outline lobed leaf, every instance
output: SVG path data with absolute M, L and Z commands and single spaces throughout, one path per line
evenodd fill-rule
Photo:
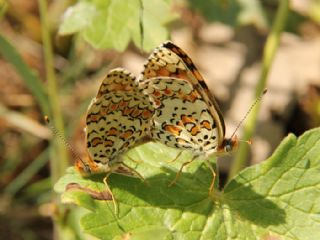
M 208 190 L 212 176 L 209 170 L 202 161 L 194 161 L 183 173 L 175 185 L 171 187 L 167 186 L 174 177 L 181 163 L 191 159 L 191 155 L 184 152 L 175 163 L 167 163 L 178 155 L 178 151 L 156 143 L 149 143 L 131 150 L 127 155 L 132 159 L 141 160 L 141 163 L 131 162 L 132 166 L 136 165 L 136 170 L 146 178 L 146 182 L 142 182 L 138 179 L 112 174 L 108 182 L 119 205 L 119 212 L 116 217 L 111 201 L 101 198 L 89 191 L 104 192 L 106 189 L 102 182 L 103 175 L 84 179 L 71 167 L 68 172 L 56 185 L 55 190 L 61 193 L 64 201 L 71 202 L 90 210 L 81 220 L 82 227 L 88 233 L 100 239 L 151 239 L 304 239 L 320 239 L 320 192 L 319 188 L 320 178 L 320 128 L 306 132 L 303 136 L 297 138 L 293 135 L 289 135 L 281 144 L 271 157 L 262 163 L 245 169 L 232 179 L 222 192 L 217 191 L 209 195 Z M 65 191 L 65 187 L 71 183 L 75 183 L 82 187 Z
M 80 33 L 86 41 L 96 48 L 100 49 L 113 48 L 119 51 L 123 51 L 132 39 L 136 46 L 141 47 L 141 37 L 143 37 L 143 49 L 149 51 L 168 38 L 168 33 L 164 25 L 168 22 L 173 20 L 176 16 L 170 12 L 170 1 L 156 0 L 133 0 L 129 1 L 121 0 L 97 0 L 95 1 L 81 1 L 68 9 L 65 14 L 60 29 L 60 34 L 69 34 Z M 143 24 L 143 33 L 141 33 L 140 24 Z

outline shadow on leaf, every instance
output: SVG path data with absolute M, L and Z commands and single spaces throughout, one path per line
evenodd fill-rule
M 148 178 L 143 182 L 139 179 L 127 177 L 115 174 L 111 175 L 108 182 L 119 205 L 120 213 L 123 204 L 134 208 L 138 207 L 145 208 L 145 211 L 152 211 L 156 208 L 167 209 L 175 209 L 184 212 L 191 212 L 207 216 L 215 214 L 214 213 L 220 205 L 226 205 L 223 207 L 229 209 L 234 216 L 261 226 L 266 227 L 270 225 L 278 225 L 285 222 L 285 212 L 270 200 L 266 199 L 265 197 L 254 192 L 250 186 L 246 186 L 234 180 L 230 182 L 232 189 L 238 189 L 238 194 L 216 192 L 209 195 L 208 190 L 212 175 L 202 163 L 194 173 L 182 173 L 180 177 L 174 186 L 168 188 L 168 184 L 174 179 L 176 172 L 166 167 L 162 167 L 163 173 L 157 174 Z M 99 191 L 90 189 L 90 186 L 83 186 L 77 185 L 77 189 L 88 193 L 93 199 L 103 201 L 107 199 L 99 196 L 107 196 L 105 192 L 101 195 Z M 101 185 L 104 175 L 97 175 L 86 179 L 94 183 L 92 186 Z M 108 210 L 112 209 L 106 204 Z
M 285 223 L 286 216 L 285 211 L 278 206 L 273 202 L 264 196 L 257 193 L 250 187 L 236 181 L 237 180 L 233 180 L 227 185 L 234 190 L 231 192 L 225 192 L 223 200 L 229 207 L 231 211 L 241 218 L 248 220 L 252 222 L 257 225 L 265 227 L 272 225 L 279 225 Z

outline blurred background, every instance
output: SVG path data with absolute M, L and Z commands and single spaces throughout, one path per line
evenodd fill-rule
M 96 93 L 104 75 L 113 67 L 123 67 L 138 75 L 142 70 L 144 62 L 151 51 L 162 42 L 169 39 L 186 51 L 203 75 L 210 89 L 214 94 L 225 116 L 227 131 L 226 136 L 230 136 L 253 102 L 257 83 L 260 77 L 265 43 L 274 23 L 279 6 L 277 0 L 202 0 L 98 1 L 47 1 L 0 0 L 0 182 L 0 239 L 52 239 L 54 230 L 51 217 L 59 218 L 57 206 L 51 202 L 54 197 L 52 185 L 63 173 L 66 166 L 74 164 L 72 157 L 51 142 L 52 133 L 43 120 L 43 115 L 49 115 L 56 127 L 74 147 L 79 154 L 85 154 L 86 149 L 84 132 L 86 111 L 89 103 Z M 320 0 L 291 0 L 286 17 L 278 21 L 285 26 L 267 80 L 268 93 L 262 98 L 260 110 L 247 164 L 257 163 L 269 157 L 285 136 L 289 133 L 300 135 L 307 130 L 320 125 Z M 233 156 L 219 158 L 219 167 L 222 177 L 227 176 Z M 70 239 L 79 239 L 78 235 L 70 233 Z M 242 127 L 237 134 L 241 137 Z

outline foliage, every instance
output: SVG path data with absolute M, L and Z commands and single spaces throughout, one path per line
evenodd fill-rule
M 94 201 L 92 191 L 97 193 L 105 191 L 105 187 L 102 181 L 103 176 L 96 176 L 86 179 L 82 178 L 73 168 L 69 168 L 67 174 L 55 185 L 55 190 L 61 193 L 63 201 L 74 203 L 91 211 L 81 219 L 82 228 L 88 233 L 102 239 L 118 239 L 130 235 L 132 239 L 162 239 L 228 239 L 232 238 L 241 239 L 271 238 L 292 239 L 320 239 L 319 227 L 320 195 L 319 187 L 320 177 L 320 128 L 306 132 L 303 136 L 297 138 L 293 135 L 289 135 L 280 145 L 271 157 L 262 163 L 245 169 L 233 178 L 221 192 L 217 191 L 213 194 L 208 195 L 208 189 L 211 178 L 210 172 L 200 160 L 192 163 L 173 187 L 168 187 L 168 183 L 173 179 L 181 163 L 190 159 L 190 155 L 184 152 L 176 163 L 164 162 L 175 158 L 177 151 L 155 143 L 150 143 L 132 150 L 128 154 L 131 158 L 143 161 L 137 165 L 136 170 L 146 178 L 146 182 L 113 174 L 108 181 L 119 205 L 119 214 L 115 217 L 112 203 L 98 198 Z M 76 184 L 78 187 L 70 188 Z
M 191 8 L 197 11 L 200 15 L 204 16 L 207 21 L 218 21 L 233 26 L 252 25 L 259 29 L 263 29 L 264 30 L 269 29 L 274 18 L 275 9 L 277 9 L 280 1 L 268 0 L 261 1 L 259 0 L 237 0 L 233 1 L 223 0 L 188 0 L 189 4 Z M 311 0 L 303 6 L 304 12 L 298 7 L 294 8 L 294 4 L 291 5 L 289 15 L 290 21 L 288 21 L 288 26 L 286 26 L 286 31 L 297 32 L 301 23 L 310 18 L 314 21 L 320 23 L 320 0 Z
M 49 104 L 48 103 L 47 94 L 44 86 L 41 81 L 33 70 L 29 68 L 17 51 L 12 45 L 5 37 L 0 34 L 0 52 L 3 57 L 14 66 L 16 70 L 22 77 L 26 85 L 34 96 L 38 102 L 42 109 L 43 113 L 48 113 L 48 108 Z
M 144 50 L 149 51 L 160 43 L 167 39 L 168 32 L 164 25 L 175 18 L 175 14 L 170 12 L 170 1 L 154 0 L 133 0 L 129 1 L 123 0 L 98 0 L 94 1 L 80 1 L 66 11 L 63 21 L 60 27 L 60 34 L 69 34 L 80 33 L 83 38 L 93 46 L 100 49 L 113 48 L 119 51 L 123 51 L 132 39 L 135 45 L 141 48 L 141 42 Z M 141 23 L 143 26 L 143 32 L 141 32 Z M 141 39 L 142 34 L 143 41 Z
M 268 23 L 266 15 L 261 2 L 256 0 L 239 0 L 235 1 L 213 0 L 189 0 L 190 7 L 198 11 L 209 21 L 219 21 L 232 26 L 253 24 L 259 28 L 263 28 L 264 29 L 268 27 Z

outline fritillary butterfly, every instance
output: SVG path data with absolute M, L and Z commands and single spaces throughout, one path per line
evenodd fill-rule
M 156 110 L 151 122 L 151 126 L 150 133 L 152 138 L 165 144 L 170 147 L 193 150 L 194 156 L 193 160 L 199 157 L 203 157 L 206 161 L 209 155 L 219 152 L 228 152 L 233 150 L 237 144 L 236 136 L 231 139 L 225 139 L 225 126 L 223 117 L 219 108 L 213 96 L 209 91 L 207 86 L 203 78 L 191 60 L 184 51 L 170 41 L 168 41 L 156 48 L 149 58 L 139 79 L 141 88 L 143 88 L 145 94 L 149 96 L 153 103 Z M 209 190 L 212 191 L 215 177 L 215 172 L 208 163 L 213 175 L 213 179 Z M 177 178 L 182 169 L 187 163 L 183 164 L 176 178 Z
M 87 111 L 86 126 L 86 137 L 88 157 L 85 161 L 77 161 L 76 166 L 83 175 L 88 175 L 96 173 L 119 173 L 124 175 L 141 177 L 138 173 L 123 163 L 121 156 L 126 151 L 139 143 L 143 142 L 147 135 L 150 119 L 153 114 L 153 107 L 149 100 L 139 89 L 134 76 L 124 69 L 118 68 L 109 72 L 103 81 L 97 95 L 92 101 Z

